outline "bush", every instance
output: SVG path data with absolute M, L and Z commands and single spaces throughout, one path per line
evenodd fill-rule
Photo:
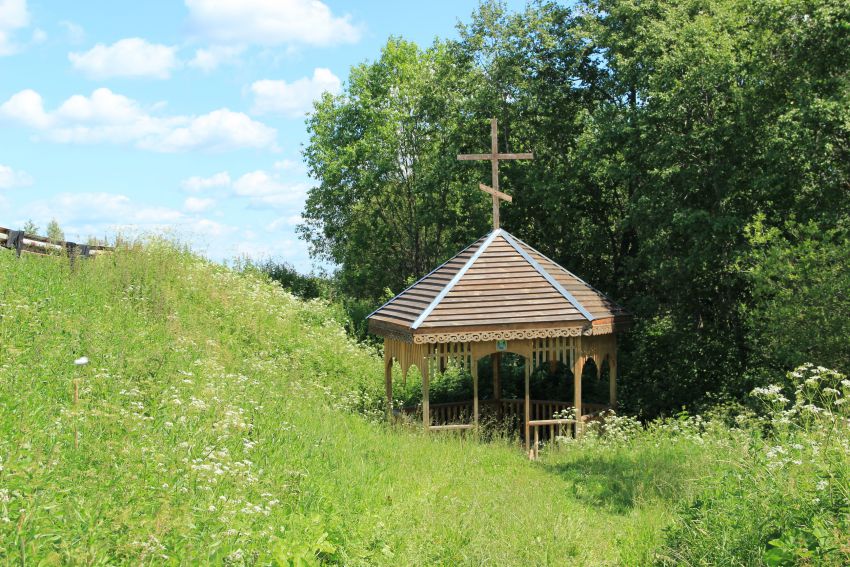
M 682 512 L 679 522 L 669 530 L 665 548 L 659 557 L 659 563 L 672 565 L 689 564 L 850 565 L 850 420 L 850 381 L 835 371 L 807 364 L 788 374 L 791 392 L 778 384 L 755 389 L 752 395 L 762 402 L 764 413 L 749 423 L 751 432 L 745 458 L 737 460 L 718 477 L 707 479 L 705 488 Z

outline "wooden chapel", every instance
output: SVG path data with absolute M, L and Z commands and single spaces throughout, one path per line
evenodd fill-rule
M 497 120 L 491 119 L 491 153 L 457 156 L 462 160 L 490 159 L 492 166 L 493 186 L 479 186 L 493 198 L 493 230 L 374 311 L 369 317 L 369 331 L 384 338 L 385 377 L 388 412 L 392 407 L 392 365 L 397 361 L 404 376 L 413 365 L 422 373 L 422 420 L 428 431 L 468 429 L 478 427 L 480 411 L 478 380 L 478 360 L 488 356 L 492 358 L 495 401 L 501 414 L 514 412 L 522 422 L 525 445 L 535 456 L 539 428 L 552 435 L 569 431 L 578 436 L 588 415 L 616 406 L 617 349 L 616 334 L 627 326 L 631 317 L 605 295 L 519 239 L 499 227 L 499 200 L 511 201 L 511 197 L 498 190 L 498 163 L 505 159 L 533 159 L 532 154 L 498 153 Z M 429 398 L 429 379 L 436 370 L 446 369 L 447 364 L 456 364 L 470 371 L 473 383 L 473 399 L 463 404 L 447 404 L 432 409 Z M 532 400 L 529 393 L 532 368 L 559 362 L 572 369 L 574 388 L 571 397 L 567 391 L 561 400 Z M 501 400 L 499 382 L 499 356 L 507 351 L 524 357 L 525 397 L 521 400 Z M 609 403 L 605 406 L 582 404 L 582 372 L 592 358 L 599 373 L 605 363 L 609 371 Z M 576 419 L 557 418 L 553 414 L 574 407 Z M 470 416 L 470 423 L 455 423 L 458 417 Z

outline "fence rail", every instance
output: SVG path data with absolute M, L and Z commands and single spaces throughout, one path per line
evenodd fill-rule
M 560 436 L 575 436 L 576 420 L 555 418 L 556 414 L 573 408 L 573 402 L 546 400 L 530 400 L 530 433 L 533 437 L 533 451 L 537 451 L 540 441 L 551 441 Z M 432 421 L 431 430 L 461 430 L 472 429 L 473 400 L 431 404 L 429 413 Z M 483 419 L 491 417 L 501 421 L 509 421 L 514 420 L 517 426 L 525 422 L 525 399 L 502 399 L 498 400 L 479 400 L 479 413 Z M 603 404 L 583 403 L 581 421 L 585 422 L 598 419 L 600 414 L 611 408 Z M 406 414 L 415 414 L 421 412 L 421 406 L 404 408 Z M 519 427 L 520 438 L 524 438 L 524 428 Z
M 17 231 L 0 226 L 0 247 L 11 249 L 19 253 L 24 253 L 44 256 L 66 254 L 70 256 L 94 256 L 114 251 L 113 247 L 83 244 L 67 241 L 57 242 L 41 236 L 26 234 L 20 235 L 20 241 L 11 243 L 10 239 Z

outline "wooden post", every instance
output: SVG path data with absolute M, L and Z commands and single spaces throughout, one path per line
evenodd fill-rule
M 430 362 L 426 361 L 421 370 L 422 376 L 422 404 L 423 422 L 426 433 L 430 430 L 431 421 L 430 419 L 429 396 L 429 366 Z
M 501 388 L 500 366 L 501 360 L 501 353 L 495 353 L 491 355 L 491 364 L 493 371 L 493 396 L 496 401 L 501 400 L 502 395 Z
M 471 370 L 473 382 L 473 423 L 476 428 L 478 427 L 479 419 L 479 404 L 478 381 L 478 365 L 477 361 L 473 361 L 471 365 Z
M 534 431 L 534 441 L 533 454 L 535 461 L 539 456 L 539 428 L 535 426 Z
M 611 409 L 615 409 L 617 404 L 617 369 L 616 354 L 609 359 L 609 405 Z
M 392 375 L 393 359 L 391 358 L 387 359 L 385 354 L 385 387 L 387 403 L 387 418 L 391 423 L 393 420 L 393 407 L 392 398 L 393 394 L 392 381 Z
M 491 121 L 491 153 L 493 157 L 491 161 L 492 187 L 495 192 L 499 192 L 499 171 L 497 155 L 498 155 L 498 143 L 497 132 L 498 130 L 497 121 L 494 117 Z M 499 198 L 494 194 L 492 198 L 493 204 L 493 223 L 494 229 L 498 229 L 500 225 L 499 208 Z
M 583 423 L 581 418 L 582 414 L 582 375 L 584 364 L 584 356 L 581 347 L 581 337 L 578 337 L 576 347 L 577 351 L 576 353 L 574 371 L 574 404 L 576 424 L 575 426 L 576 438 L 581 437 Z
M 524 363 L 525 391 L 525 398 L 524 402 L 525 408 L 525 438 L 526 450 L 528 450 L 530 446 L 530 429 L 529 422 L 531 418 L 530 385 L 531 364 L 530 359 L 526 356 Z

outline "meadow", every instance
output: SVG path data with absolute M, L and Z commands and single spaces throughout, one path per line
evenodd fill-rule
M 847 564 L 850 560 L 850 468 L 847 417 L 850 382 L 839 374 L 812 366 L 799 369 L 786 383 L 756 391 L 751 410 L 730 406 L 705 416 L 682 415 L 646 424 L 615 415 L 580 441 L 563 441 L 532 463 L 509 437 L 481 443 L 470 436 L 422 434 L 415 425 L 387 425 L 382 418 L 382 363 L 375 351 L 345 334 L 341 309 L 320 300 L 301 301 L 255 270 L 236 271 L 201 259 L 170 243 L 151 241 L 69 268 L 67 259 L 0 254 L 0 564 L 77 565 L 130 564 L 319 565 L 650 565 Z

